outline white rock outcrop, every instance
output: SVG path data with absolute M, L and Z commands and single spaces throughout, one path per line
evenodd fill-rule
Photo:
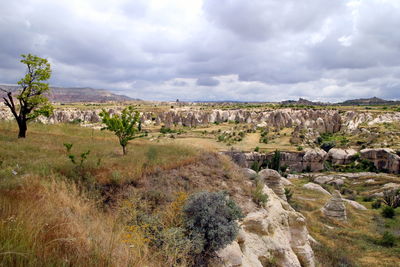
M 222 266 L 229 267 L 237 266 L 248 267 L 261 267 L 266 266 L 270 262 L 274 262 L 280 266 L 301 267 L 301 266 L 314 267 L 315 265 L 314 253 L 310 245 L 309 237 L 304 216 L 297 212 L 285 201 L 279 197 L 269 188 L 265 186 L 264 191 L 269 197 L 266 207 L 250 213 L 243 219 L 237 240 L 225 248 L 219 251 L 218 254 L 222 262 Z
M 328 151 L 327 159 L 331 161 L 333 165 L 342 164 L 346 164 L 351 163 L 352 159 L 352 158 L 357 152 L 356 150 L 352 149 L 345 149 L 333 148 Z
M 282 178 L 280 174 L 276 171 L 271 169 L 264 169 L 258 173 L 259 177 L 264 181 L 267 186 L 273 190 L 275 194 L 279 196 L 282 199 L 286 201 L 286 197 L 284 188 L 282 184 Z
M 335 190 L 333 194 L 332 193 L 332 198 L 328 201 L 322 209 L 323 214 L 327 217 L 343 221 L 347 220 L 347 217 L 346 208 L 344 204 L 344 201 L 339 191 Z
M 319 185 L 311 182 L 308 183 L 303 185 L 303 188 L 310 190 L 317 191 L 330 196 L 331 194 L 329 192 Z

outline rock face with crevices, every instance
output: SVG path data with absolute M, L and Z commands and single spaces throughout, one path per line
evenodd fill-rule
M 213 266 L 220 266 L 231 267 L 235 266 L 250 267 L 262 267 L 274 262 L 279 266 L 302 267 L 314 267 L 315 263 L 314 254 L 310 244 L 308 232 L 306 226 L 306 221 L 304 216 L 297 212 L 285 201 L 276 195 L 273 190 L 265 186 L 264 191 L 269 197 L 266 207 L 250 213 L 243 219 L 237 240 L 218 252 L 221 262 L 218 264 L 213 264 Z
M 333 163 L 332 164 L 336 165 L 340 164 L 340 165 L 344 164 L 348 164 L 352 162 L 353 157 L 357 152 L 356 150 L 352 149 L 345 149 L 333 148 L 328 151 L 327 158 L 329 160 Z
M 344 221 L 347 220 L 346 209 L 345 204 L 344 206 L 344 201 L 339 191 L 335 190 L 333 194 L 332 193 L 332 198 L 328 201 L 322 209 L 324 215 L 331 218 Z
M 375 166 L 378 170 L 384 170 L 391 173 L 400 173 L 400 157 L 396 154 L 394 150 L 387 148 L 378 148 L 374 149 L 364 149 L 360 151 L 361 157 L 362 158 L 367 159 L 373 162 Z
M 320 171 L 324 169 L 324 162 L 326 158 L 327 154 L 324 150 L 320 149 L 312 149 L 308 148 L 301 152 L 280 152 L 280 166 L 287 166 L 289 171 L 299 172 L 308 171 L 316 172 Z M 271 162 L 274 153 L 269 153 L 249 152 L 231 151 L 227 151 L 223 153 L 231 158 L 235 163 L 244 168 L 250 168 L 253 164 L 255 162 L 261 163 L 265 161 Z

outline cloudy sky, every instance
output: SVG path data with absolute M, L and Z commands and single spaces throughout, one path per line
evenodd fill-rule
M 14 84 L 24 75 L 24 66 L 19 62 L 20 54 L 29 53 L 48 58 L 52 65 L 53 73 L 50 83 L 55 86 L 104 88 L 134 97 L 151 100 L 213 100 L 272 101 L 304 97 L 312 100 L 337 101 L 352 98 L 377 96 L 388 99 L 400 99 L 400 1 L 396 0 L 170 0 L 115 0 L 111 1 L 89 0 L 0 0 L 0 83 Z

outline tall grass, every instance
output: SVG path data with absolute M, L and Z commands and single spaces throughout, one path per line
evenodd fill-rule
M 2 169 L 10 169 L 6 173 L 0 172 L 0 177 L 3 175 L 7 176 L 14 170 L 19 174 L 30 173 L 44 176 L 54 174 L 68 176 L 72 164 L 67 157 L 63 144 L 70 143 L 74 145 L 71 152 L 77 155 L 90 150 L 87 163 L 89 168 L 98 167 L 90 172 L 98 183 L 110 183 L 113 169 L 118 169 L 121 177 L 119 183 L 128 183 L 140 180 L 143 176 L 156 171 L 175 168 L 196 161 L 198 153 L 188 147 L 169 144 L 154 144 L 144 139 L 131 142 L 128 148 L 128 155 L 122 157 L 118 142 L 114 135 L 103 131 L 85 128 L 74 125 L 65 124 L 53 125 L 30 124 L 27 139 L 17 139 L 17 128 L 14 122 L 0 122 L 0 162 L 2 162 Z

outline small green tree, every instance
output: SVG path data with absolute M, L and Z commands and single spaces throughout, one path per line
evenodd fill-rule
M 121 115 L 115 114 L 112 116 L 104 108 L 100 114 L 99 114 L 102 119 L 102 121 L 106 126 L 101 129 L 104 130 L 109 130 L 115 133 L 119 140 L 120 145 L 122 146 L 123 153 L 125 156 L 127 152 L 126 147 L 129 141 L 138 138 L 145 136 L 145 134 L 141 134 L 141 125 L 140 116 L 139 112 L 134 110 L 133 106 L 130 106 L 122 110 Z
M 3 97 L 5 105 L 9 108 L 18 123 L 19 129 L 18 138 L 26 138 L 27 122 L 36 118 L 40 115 L 49 116 L 53 113 L 53 108 L 45 95 L 50 89 L 48 83 L 44 83 L 51 77 L 51 72 L 50 65 L 46 59 L 33 55 L 30 54 L 26 55 L 21 55 L 22 59 L 21 62 L 25 64 L 27 68 L 27 72 L 24 77 L 18 83 L 21 87 L 16 97 L 19 103 L 15 104 L 12 92 L 2 89 L 7 95 Z

